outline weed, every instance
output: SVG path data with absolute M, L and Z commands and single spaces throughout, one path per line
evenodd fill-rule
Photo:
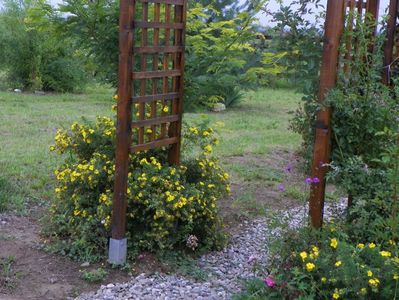
M 234 199 L 233 206 L 235 207 L 239 207 L 241 213 L 244 217 L 248 217 L 252 215 L 260 215 L 265 212 L 266 206 L 265 208 L 265 204 L 259 203 L 256 198 L 255 192 L 250 190 L 239 195 Z
M 108 273 L 107 271 L 102 268 L 98 268 L 90 271 L 83 270 L 80 270 L 81 276 L 82 279 L 91 283 L 95 283 L 102 282 L 106 277 Z
M 15 257 L 13 256 L 10 256 L 6 257 L 0 258 L 0 293 L 14 290 L 16 287 L 17 281 L 21 274 L 19 273 L 14 271 Z
M 208 274 L 198 266 L 197 261 L 193 258 L 182 252 L 173 252 L 167 251 L 169 252 L 164 252 L 159 254 L 159 259 L 172 273 L 176 273 L 180 275 L 190 277 L 196 280 L 200 281 L 204 281 L 208 278 Z
M 302 190 L 296 186 L 289 186 L 288 188 L 287 186 L 285 193 L 284 191 L 284 196 L 285 196 L 292 199 L 297 200 L 302 203 L 306 201 L 307 201 L 308 195 L 308 193 L 307 192 Z

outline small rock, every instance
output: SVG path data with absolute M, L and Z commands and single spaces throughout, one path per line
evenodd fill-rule
M 226 105 L 223 103 L 217 103 L 212 107 L 212 111 L 214 112 L 218 112 L 225 111 L 226 109 Z
M 90 263 L 89 262 L 85 262 L 80 265 L 82 267 L 89 267 L 90 265 Z
M 22 93 L 22 90 L 20 89 L 14 89 L 13 91 L 16 93 Z
M 57 279 L 55 278 L 50 278 L 50 283 L 53 284 L 57 282 Z

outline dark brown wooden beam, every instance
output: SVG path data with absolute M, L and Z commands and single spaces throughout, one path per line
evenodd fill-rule
M 184 48 L 180 46 L 148 46 L 146 47 L 135 47 L 134 49 L 134 53 L 138 54 L 145 53 L 151 54 L 160 53 L 173 53 L 180 52 L 184 51 Z
M 179 116 L 177 115 L 166 115 L 168 116 L 163 116 L 150 119 L 136 121 L 132 123 L 132 127 L 135 128 L 145 127 L 153 125 L 158 125 L 168 123 L 175 122 L 179 120 Z
M 172 93 L 161 94 L 153 95 L 139 96 L 133 97 L 133 103 L 146 103 L 156 101 L 160 101 L 171 100 L 176 98 L 179 97 L 180 94 L 176 92 L 172 92 Z
M 327 169 L 325 165 L 330 160 L 331 144 L 331 108 L 327 107 L 317 113 L 315 141 L 312 168 L 312 177 L 317 177 L 321 183 L 311 185 L 311 189 L 309 206 L 311 225 L 316 228 L 322 227 L 325 192 L 325 186 L 326 184 L 325 177 Z M 338 67 L 339 55 L 340 41 L 344 26 L 344 18 L 345 0 L 328 0 L 325 27 L 324 43 L 320 76 L 320 82 L 318 99 L 321 104 L 323 104 L 328 91 L 334 87 L 336 83 Z
M 175 69 L 180 69 L 182 73 L 180 77 L 174 77 L 172 83 L 175 92 L 179 92 L 180 96 L 172 101 L 172 114 L 179 115 L 179 120 L 176 122 L 170 124 L 169 129 L 169 137 L 177 137 L 177 142 L 171 145 L 168 157 L 169 163 L 175 165 L 180 164 L 181 154 L 181 132 L 182 124 L 183 104 L 184 82 L 184 71 L 185 61 L 184 50 L 183 52 L 174 54 L 173 64 Z M 178 24 L 180 23 L 184 25 L 182 30 L 176 30 L 174 35 L 175 39 L 174 44 L 176 46 L 183 46 L 184 48 L 185 42 L 186 23 L 187 9 L 187 0 L 184 0 L 184 6 L 175 6 L 175 17 L 174 22 Z
M 160 3 L 169 4 L 178 5 L 182 5 L 184 4 L 184 0 L 138 0 L 138 2 L 145 3 Z
M 384 64 L 383 83 L 390 86 L 390 73 L 391 69 L 390 67 L 393 61 L 393 52 L 396 27 L 397 19 L 398 4 L 398 0 L 391 0 L 389 7 L 389 17 L 387 26 L 387 30 L 386 35 L 387 33 L 386 41 L 384 45 Z
M 167 77 L 172 77 L 181 76 L 182 72 L 182 70 L 180 69 L 176 69 L 172 70 L 168 70 L 164 71 L 165 70 L 159 71 L 147 71 L 133 72 L 132 74 L 132 78 L 136 80 L 141 79 L 149 79 Z
M 132 146 L 130 151 L 133 153 L 136 152 L 148 150 L 166 146 L 172 145 L 177 143 L 178 141 L 177 137 L 173 137 L 171 138 L 166 138 L 159 140 L 154 141 L 147 143 L 142 144 L 134 146 Z
M 173 23 L 155 22 L 141 21 L 137 21 L 135 22 L 134 23 L 134 28 L 147 28 L 172 29 L 183 29 L 184 25 L 183 23 Z
M 126 219 L 127 201 L 126 197 L 127 189 L 129 158 L 129 151 L 131 140 L 131 126 L 132 84 L 132 80 L 131 76 L 133 63 L 132 59 L 133 39 L 133 29 L 132 27 L 134 15 L 134 8 L 133 1 L 125 0 L 120 0 L 120 7 L 119 32 L 119 65 L 118 78 L 119 82 L 118 89 L 117 116 L 117 121 L 115 175 L 111 229 L 112 238 L 110 242 L 109 259 L 110 263 L 122 264 L 126 258 L 126 244 L 125 237 Z

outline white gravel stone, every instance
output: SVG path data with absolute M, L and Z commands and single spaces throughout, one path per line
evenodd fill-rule
M 207 282 L 201 282 L 175 275 L 155 274 L 150 275 L 142 273 L 125 284 L 110 284 L 103 286 L 97 291 L 80 295 L 76 300 L 90 300 L 111 299 L 124 300 L 128 299 L 149 300 L 157 299 L 162 300 L 175 300 L 196 299 L 219 300 L 230 299 L 234 293 L 239 292 L 242 287 L 242 280 L 252 278 L 258 275 L 253 267 L 254 262 L 259 266 L 266 266 L 268 253 L 267 244 L 271 239 L 279 237 L 280 230 L 275 228 L 271 230 L 270 225 L 271 220 L 264 218 L 260 218 L 252 221 L 245 221 L 238 233 L 232 236 L 229 246 L 221 251 L 208 253 L 198 259 L 198 265 L 205 273 L 209 273 Z M 307 223 L 307 216 L 308 206 L 281 212 L 279 219 L 286 219 L 289 227 L 298 228 Z M 343 214 L 345 210 L 345 198 L 335 205 L 327 204 L 325 210 L 325 215 L 327 219 Z

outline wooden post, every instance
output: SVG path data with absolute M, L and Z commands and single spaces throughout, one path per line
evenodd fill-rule
M 383 83 L 390 86 L 390 66 L 393 60 L 393 51 L 395 34 L 396 28 L 396 24 L 398 12 L 398 0 L 391 0 L 389 7 L 389 18 L 387 26 L 387 38 L 384 47 L 384 64 Z
M 119 82 L 118 91 L 117 116 L 116 155 L 115 177 L 112 218 L 111 228 L 112 232 L 109 248 L 109 263 L 114 264 L 124 264 L 126 260 L 127 247 L 127 243 L 125 235 L 127 202 L 126 198 L 128 177 L 129 151 L 131 140 L 131 132 L 132 114 L 131 110 L 132 94 L 132 81 L 133 33 L 134 3 L 130 0 L 120 0 L 119 40 L 119 69 L 118 78 Z
M 311 185 L 311 190 L 309 206 L 312 227 L 318 228 L 322 227 L 325 192 L 325 177 L 327 169 L 324 165 L 330 161 L 331 141 L 331 108 L 328 107 L 318 112 L 317 116 L 315 141 L 312 168 L 312 177 L 319 177 L 320 183 Z M 345 0 L 328 0 L 325 27 L 325 31 L 324 44 L 320 77 L 319 96 L 319 102 L 323 104 L 327 92 L 336 85 L 339 54 L 340 40 L 344 26 L 344 8 Z
M 378 19 L 379 14 L 380 0 L 368 0 L 366 6 L 366 13 L 371 15 L 372 19 L 377 21 Z
M 347 35 L 346 44 L 346 50 L 345 57 L 344 72 L 348 77 L 349 75 L 350 69 L 350 65 L 352 58 L 352 45 L 353 47 L 352 41 L 353 37 L 352 37 L 354 25 L 355 17 L 354 19 L 355 3 L 356 5 L 355 0 L 348 0 L 346 5 L 349 7 L 348 17 L 347 24 L 347 31 L 351 33 Z
M 172 112 L 180 117 L 177 122 L 171 123 L 169 130 L 169 136 L 177 137 L 177 143 L 171 145 L 169 152 L 169 163 L 174 165 L 180 164 L 181 150 L 181 134 L 182 120 L 183 106 L 184 84 L 184 68 L 185 62 L 184 51 L 179 53 L 175 53 L 174 60 L 173 58 L 174 69 L 178 69 L 182 70 L 181 76 L 174 78 L 172 83 L 174 90 L 178 91 L 179 97 L 172 102 Z M 175 23 L 183 23 L 183 29 L 175 29 L 175 40 L 174 42 L 175 46 L 185 46 L 185 35 L 187 7 L 187 0 L 184 0 L 183 6 L 175 6 Z
M 369 52 L 371 55 L 374 51 L 375 41 L 375 37 L 377 33 L 378 22 L 379 12 L 380 0 L 369 0 L 367 1 L 366 10 L 366 14 L 369 18 L 368 22 L 374 22 L 375 24 L 373 32 L 371 34 L 369 44 L 370 42 L 369 48 Z

